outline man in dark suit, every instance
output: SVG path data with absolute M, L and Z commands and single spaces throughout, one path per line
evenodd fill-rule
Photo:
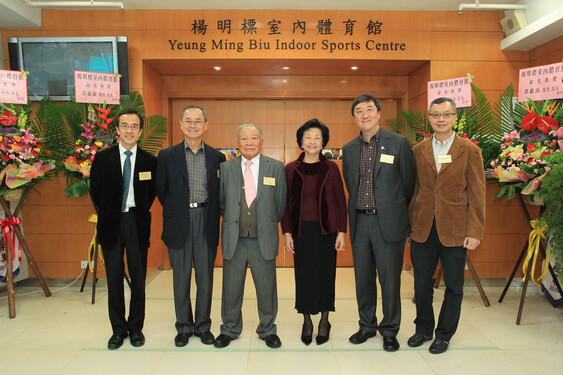
M 256 331 L 269 348 L 277 348 L 281 346 L 281 341 L 277 335 L 275 321 L 277 310 L 276 257 L 278 253 L 279 239 L 278 223 L 283 216 L 287 198 L 287 190 L 284 166 L 281 162 L 260 154 L 263 143 L 261 130 L 251 124 L 242 124 L 237 131 L 237 144 L 242 155 L 221 164 L 220 205 L 223 217 L 221 240 L 224 261 L 223 266 L 222 318 L 221 333 L 215 341 L 215 347 L 224 348 L 242 332 L 242 308 L 245 278 L 249 264 L 256 290 L 259 318 L 260 322 Z
M 147 258 L 150 237 L 151 217 L 150 209 L 156 196 L 154 181 L 157 162 L 156 157 L 136 146 L 143 129 L 144 119 L 133 109 L 125 109 L 116 116 L 117 132 L 120 138 L 118 146 L 98 152 L 92 164 L 90 180 L 90 193 L 98 214 L 97 231 L 98 241 L 102 248 L 107 276 L 109 317 L 114 332 L 108 342 L 108 349 L 120 348 L 125 338 L 129 335 L 131 344 L 136 347 L 142 346 L 146 340 L 142 332 L 145 315 L 145 281 L 147 269 Z M 128 319 L 125 319 L 125 307 L 123 278 L 124 272 L 124 249 L 127 256 L 127 265 L 131 282 L 131 295 Z
M 411 231 L 411 252 L 415 281 L 415 296 L 417 315 L 415 320 L 416 332 L 408 341 L 408 346 L 417 347 L 432 339 L 435 332 L 435 339 L 429 348 L 430 353 L 437 354 L 446 352 L 450 340 L 456 331 L 460 317 L 463 294 L 464 274 L 467 250 L 474 250 L 483 238 L 485 217 L 485 178 L 480 148 L 471 142 L 458 136 L 453 130 L 453 125 L 457 118 L 457 109 L 454 101 L 448 98 L 436 98 L 429 107 L 429 120 L 434 132 L 433 136 L 415 146 L 413 151 L 417 168 L 417 177 L 414 195 L 409 208 Z M 437 326 L 436 327 L 433 308 L 433 276 L 439 260 L 441 262 L 446 288 Z
M 408 206 L 414 190 L 415 170 L 412 151 L 405 137 L 380 128 L 380 105 L 377 99 L 369 95 L 360 95 L 353 101 L 352 110 L 355 124 L 361 129 L 360 135 L 344 146 L 342 158 L 343 162 L 343 174 L 349 195 L 348 209 L 355 275 L 357 300 L 360 319 L 358 331 L 350 337 L 350 343 L 359 344 L 376 335 L 378 330 L 383 337 L 383 348 L 387 351 L 397 351 L 400 346 L 396 338 L 399 329 L 401 317 L 400 280 L 403 262 L 405 240 L 409 233 Z M 376 280 L 378 274 L 382 292 L 383 319 L 378 323 L 376 316 L 377 286 Z
M 211 326 L 210 316 L 213 282 L 213 272 L 219 238 L 219 224 L 220 214 L 218 201 L 220 176 L 219 164 L 226 160 L 223 154 L 203 142 L 202 138 L 207 128 L 207 115 L 203 108 L 194 105 L 186 107 L 181 113 L 180 127 L 184 135 L 184 140 L 178 144 L 159 152 L 156 185 L 157 195 L 163 207 L 163 228 L 162 239 L 168 248 L 170 262 L 173 270 L 173 284 L 177 334 L 175 338 L 175 346 L 180 347 L 187 345 L 190 337 L 194 332 L 206 346 L 214 343 L 214 337 L 210 330 Z M 197 290 L 195 308 L 195 321 L 191 306 L 190 291 L 192 260 L 194 265 Z

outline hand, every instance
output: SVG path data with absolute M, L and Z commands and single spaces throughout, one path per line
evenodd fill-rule
M 286 250 L 287 251 L 294 254 L 295 253 L 294 248 L 294 243 L 293 238 L 291 233 L 284 233 L 284 246 Z
M 411 243 L 411 238 L 409 237 L 406 238 L 406 243 L 410 245 Z
M 466 236 L 464 242 L 463 247 L 469 250 L 473 250 L 476 249 L 479 245 L 480 244 L 480 240 L 476 238 L 470 236 Z
M 335 249 L 338 251 L 344 251 L 345 249 L 345 233 L 343 232 L 339 232 L 337 235 L 336 241 L 335 244 Z

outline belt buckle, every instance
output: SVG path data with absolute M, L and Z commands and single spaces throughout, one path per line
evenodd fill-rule
M 198 204 L 196 203 L 189 203 L 189 207 L 192 208 L 197 208 Z

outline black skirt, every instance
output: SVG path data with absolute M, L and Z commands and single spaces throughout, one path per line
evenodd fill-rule
M 294 261 L 296 292 L 296 300 L 295 307 L 299 313 L 314 314 L 325 311 L 335 311 L 334 303 L 335 299 L 335 283 L 337 251 L 335 250 L 336 232 L 327 235 L 323 235 L 318 221 L 303 221 L 301 225 L 301 238 L 294 237 Z

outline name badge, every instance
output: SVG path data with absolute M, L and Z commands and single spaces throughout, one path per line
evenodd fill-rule
M 381 154 L 380 158 L 380 162 L 389 164 L 393 164 L 394 162 L 394 155 L 385 154 Z
M 151 172 L 152 171 L 148 171 L 144 172 L 139 172 L 139 180 L 141 181 L 150 180 L 152 179 Z
M 264 177 L 263 181 L 264 185 L 273 186 L 275 186 L 275 178 L 271 177 Z
M 443 163 L 441 164 L 447 163 L 451 163 L 452 161 L 451 155 L 439 155 L 437 159 L 438 163 Z
M 220 179 L 220 171 L 218 168 L 217 173 L 217 178 Z

